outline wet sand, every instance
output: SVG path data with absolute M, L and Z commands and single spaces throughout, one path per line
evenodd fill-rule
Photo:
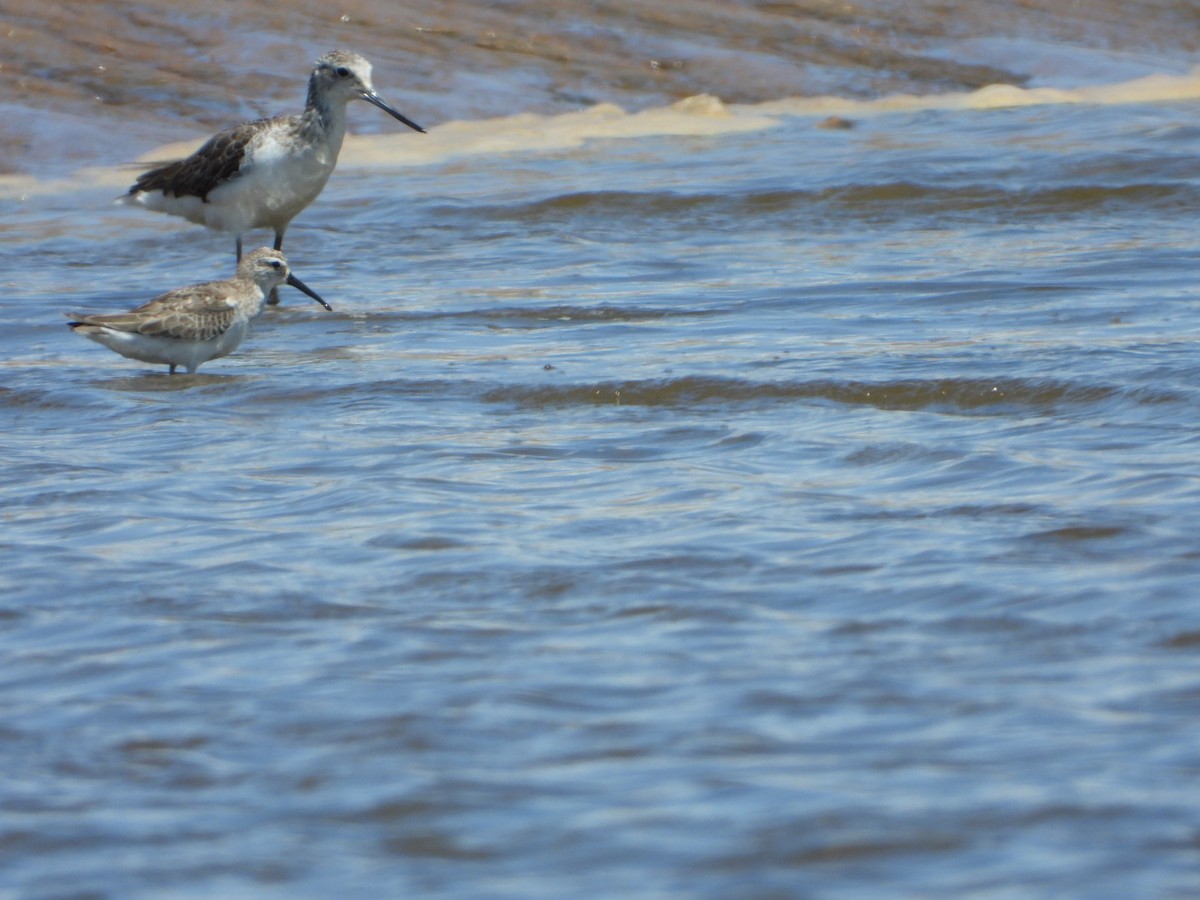
M 1057 42 L 1181 58 L 1195 50 L 1199 13 L 1176 3 L 1141 4 L 1137 29 L 1128 28 L 1128 4 L 1098 2 L 1065 14 L 1054 0 L 1005 5 L 967 4 L 947 15 L 941 3 L 906 4 L 899 14 L 890 4 L 684 2 L 661 5 L 628 2 L 395 4 L 381 0 L 346 0 L 333 6 L 312 0 L 290 4 L 284 18 L 275 4 L 254 0 L 204 8 L 183 0 L 122 3 L 4 1 L 0 28 L 4 71 L 9 89 L 0 126 L 0 171 L 38 173 L 137 159 L 148 147 L 205 133 L 243 119 L 299 109 L 311 59 L 335 45 L 359 50 L 374 62 L 379 91 L 426 126 L 524 113 L 563 113 L 607 102 L 634 111 L 708 93 L 727 103 L 752 103 L 831 93 L 864 100 L 889 94 L 972 90 L 992 83 L 1028 84 L 1053 73 L 1055 62 L 1034 52 L 1009 53 L 1006 41 L 1051 47 Z M 354 126 L 366 132 L 383 130 L 383 123 L 364 120 Z

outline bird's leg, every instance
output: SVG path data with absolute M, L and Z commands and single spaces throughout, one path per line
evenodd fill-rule
M 239 233 L 236 238 L 236 261 L 240 264 L 243 254 L 243 246 L 242 237 Z
M 281 252 L 284 234 L 284 230 L 280 229 L 275 231 L 274 249 Z M 278 305 L 280 301 L 278 294 L 278 288 L 273 288 L 268 298 L 267 303 L 271 305 Z
M 174 364 L 169 364 L 169 373 L 170 375 L 174 375 L 176 371 L 176 365 Z

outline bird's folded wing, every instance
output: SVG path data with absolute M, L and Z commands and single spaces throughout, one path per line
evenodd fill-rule
M 160 191 L 169 196 L 195 196 L 207 202 L 207 194 L 239 175 L 247 146 L 261 128 L 260 122 L 249 122 L 216 134 L 191 156 L 147 171 L 137 178 L 129 193 Z
M 220 281 L 168 292 L 127 313 L 72 316 L 79 323 L 146 335 L 194 341 L 208 340 L 223 334 L 235 322 L 237 311 Z

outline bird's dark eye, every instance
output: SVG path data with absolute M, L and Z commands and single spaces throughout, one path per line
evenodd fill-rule
M 282 264 L 279 260 L 269 260 L 269 263 L 272 268 L 277 269 L 281 268 Z
M 338 76 L 342 78 L 350 77 L 351 72 L 347 67 L 343 66 L 338 66 L 335 71 Z

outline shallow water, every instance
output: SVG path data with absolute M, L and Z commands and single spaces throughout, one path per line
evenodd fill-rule
M 1159 7 L 1139 33 L 1100 4 L 1079 22 L 1025 3 L 989 21 L 861 11 L 864 19 L 786 15 L 826 34 L 807 92 L 756 81 L 773 7 L 693 5 L 690 31 L 622 6 L 547 22 L 543 46 L 583 33 L 591 52 L 524 54 L 523 62 L 449 36 L 416 88 L 388 78 L 415 61 L 360 32 L 381 93 L 432 131 L 403 135 L 365 106 L 351 116 L 372 137 L 353 142 L 323 196 L 293 224 L 286 247 L 297 273 L 336 307 L 330 315 L 291 291 L 233 356 L 173 378 L 69 334 L 61 311 L 127 307 L 167 288 L 228 273 L 233 241 L 173 220 L 108 205 L 130 176 L 117 164 L 187 136 L 171 103 L 249 114 L 187 68 L 238 48 L 263 7 L 189 20 L 168 3 L 141 8 L 123 41 L 177 23 L 181 73 L 125 132 L 115 126 L 154 80 L 131 71 L 128 100 L 86 112 L 69 76 L 43 136 L 65 122 L 108 132 L 87 151 L 10 159 L 0 186 L 1 367 L 0 742 L 0 885 L 17 896 L 313 896 L 417 893 L 442 896 L 1188 896 L 1200 889 L 1197 608 L 1200 417 L 1194 291 L 1199 86 Z M 612 71 L 606 34 L 658 51 L 673 27 L 682 89 L 705 88 L 703 59 L 727 53 L 738 87 L 685 103 L 643 66 Z M 270 71 L 283 110 L 297 98 L 304 68 L 278 34 L 252 66 Z M 480 57 L 493 65 L 440 122 L 426 99 L 466 79 Z M 963 72 L 1002 71 L 1002 56 L 1020 88 L 979 90 Z M 295 23 L 306 60 L 322 21 L 304 5 Z M 626 108 L 572 109 L 565 83 Z M 68 73 L 89 64 L 87 46 L 63 52 Z M 165 66 L 164 50 L 145 46 L 147 74 Z M 539 15 L 533 3 L 504 9 L 522 23 Z M 817 128 L 830 115 L 854 127 Z

